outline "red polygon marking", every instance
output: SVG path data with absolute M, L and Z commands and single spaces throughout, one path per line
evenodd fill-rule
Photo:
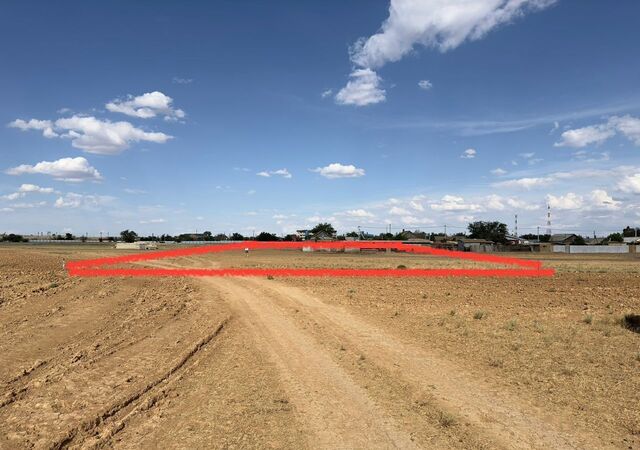
M 550 277 L 554 275 L 554 269 L 542 268 L 542 262 L 502 256 L 446 250 L 416 245 L 385 241 L 343 241 L 321 242 L 268 242 L 246 241 L 235 243 L 210 245 L 163 251 L 158 251 L 95 259 L 68 262 L 66 268 L 70 276 L 97 277 L 165 277 L 169 276 L 188 277 L 221 276 L 268 276 L 345 277 Z M 459 259 L 493 263 L 511 266 L 513 268 L 485 269 L 375 269 L 281 268 L 266 269 L 244 268 L 203 269 L 129 268 L 124 269 L 106 268 L 104 266 L 134 262 L 147 261 L 237 250 L 288 249 L 299 249 L 303 247 L 309 247 L 313 249 L 332 249 L 336 250 L 353 249 L 390 249 L 408 253 L 423 254 Z

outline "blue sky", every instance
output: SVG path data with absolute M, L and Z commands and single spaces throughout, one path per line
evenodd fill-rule
M 0 231 L 30 233 L 38 232 L 115 233 L 128 227 L 142 234 L 199 231 L 252 233 L 261 229 L 284 234 L 328 219 L 344 232 L 360 227 L 379 232 L 390 223 L 393 229 L 462 229 L 469 220 L 499 219 L 511 226 L 517 213 L 521 233 L 546 227 L 546 205 L 551 204 L 553 229 L 606 233 L 640 221 L 640 113 L 639 2 L 622 0 L 612 6 L 596 0 L 425 0 L 421 2 L 395 0 L 335 2 L 64 2 L 5 2 L 0 15 L 2 101 L 0 105 Z

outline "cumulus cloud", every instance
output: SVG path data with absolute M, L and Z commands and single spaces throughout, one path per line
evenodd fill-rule
M 364 209 L 354 209 L 352 210 L 348 210 L 340 214 L 335 214 L 337 215 L 341 215 L 353 218 L 372 218 L 376 216 L 372 213 Z
M 556 196 L 549 194 L 546 198 L 549 205 L 552 209 L 559 210 L 573 210 L 582 208 L 584 203 L 583 197 L 574 193 L 570 192 L 565 195 Z
M 381 79 L 376 72 L 367 68 L 354 70 L 350 75 L 350 79 L 345 87 L 336 94 L 335 99 L 338 104 L 347 105 L 364 106 L 379 103 L 385 101 L 386 97 L 386 91 L 380 87 Z
M 11 122 L 8 126 L 25 130 L 44 130 L 43 135 L 50 138 L 55 137 L 70 139 L 73 147 L 81 149 L 87 153 L 102 154 L 117 154 L 128 148 L 132 142 L 144 141 L 158 143 L 164 143 L 173 137 L 160 132 L 147 132 L 124 121 L 116 122 L 104 121 L 91 116 L 75 116 L 59 119 L 54 122 L 34 119 L 27 121 L 20 119 Z
M 605 190 L 597 189 L 592 191 L 589 198 L 592 207 L 598 209 L 603 209 L 614 210 L 619 209 L 621 202 L 614 200 Z
M 406 216 L 411 215 L 411 212 L 404 208 L 397 206 L 393 206 L 389 211 L 390 216 L 391 215 L 400 216 Z
M 365 170 L 357 167 L 353 165 L 344 165 L 340 163 L 332 163 L 324 167 L 319 167 L 310 171 L 318 173 L 323 177 L 331 179 L 342 178 L 354 178 L 361 177 L 365 175 Z
M 292 178 L 292 174 L 285 168 L 281 169 L 279 169 L 271 171 L 262 171 L 257 173 L 256 175 L 263 177 L 280 176 L 284 178 Z
M 49 120 L 45 120 L 31 119 L 27 121 L 20 119 L 16 119 L 8 124 L 9 127 L 15 128 L 19 129 L 23 131 L 34 130 L 40 130 L 43 132 L 43 136 L 47 138 L 51 138 L 58 137 L 58 135 L 53 129 L 53 123 Z
M 523 177 L 523 178 L 508 180 L 492 184 L 494 187 L 513 188 L 517 188 L 530 189 L 536 187 L 544 186 L 554 181 L 553 177 Z
M 471 148 L 469 148 L 462 153 L 460 157 L 464 159 L 471 159 L 475 158 L 477 153 L 475 149 Z
M 164 116 L 165 120 L 176 120 L 184 118 L 186 114 L 183 110 L 172 107 L 173 99 L 158 90 L 133 97 L 132 95 L 127 96 L 126 100 L 116 99 L 110 102 L 105 105 L 106 109 L 112 112 L 118 112 L 129 116 L 146 119 L 158 116 Z
M 619 133 L 632 141 L 635 145 L 640 146 L 640 118 L 633 117 L 629 115 L 623 116 L 613 116 L 605 123 L 567 130 L 561 134 L 561 140 L 553 145 L 559 147 L 564 147 L 581 148 L 593 144 L 600 144 Z
M 628 193 L 640 194 L 640 173 L 636 173 L 634 174 L 628 175 L 621 179 L 618 184 L 618 188 L 622 191 Z
M 453 49 L 468 40 L 478 40 L 499 25 L 512 21 L 530 11 L 542 9 L 554 3 L 555 0 L 434 0 L 391 0 L 389 8 L 389 16 L 383 23 L 379 32 L 367 38 L 360 38 L 350 49 L 350 58 L 355 67 L 350 76 L 351 80 L 336 96 L 336 101 L 340 104 L 363 106 L 384 101 L 386 97 L 385 91 L 380 88 L 380 79 L 375 71 L 389 62 L 397 61 L 410 52 L 418 45 L 437 49 L 443 52 Z M 427 79 L 424 84 L 421 88 L 431 87 Z
M 430 90 L 433 86 L 433 84 L 428 80 L 420 80 L 418 83 L 419 88 L 423 90 Z
M 465 203 L 464 198 L 462 197 L 451 195 L 446 195 L 442 197 L 441 201 L 432 203 L 430 206 L 433 210 L 442 211 L 476 211 L 481 209 L 481 205 L 470 203 Z
M 378 68 L 389 62 L 397 61 L 410 52 L 418 45 L 437 49 L 443 52 L 454 49 L 464 42 L 480 39 L 493 29 L 531 11 L 543 9 L 553 4 L 556 0 L 425 0 L 421 1 L 409 0 L 391 0 L 388 17 L 382 25 L 380 31 L 368 38 L 360 38 L 351 49 L 351 60 L 360 67 Z
M 85 158 L 81 157 L 75 158 L 64 158 L 54 161 L 43 161 L 33 165 L 28 165 L 24 164 L 7 170 L 6 173 L 10 175 L 41 174 L 51 176 L 57 180 L 72 182 L 79 182 L 87 180 L 97 181 L 103 179 L 98 170 L 91 166 Z
M 41 187 L 37 185 L 31 184 L 23 184 L 19 187 L 18 192 L 25 193 L 41 193 L 46 194 L 53 193 L 54 189 L 50 187 Z
M 114 197 L 108 196 L 86 195 L 70 192 L 56 199 L 54 206 L 56 208 L 83 208 L 91 210 L 98 210 L 100 207 L 113 201 Z

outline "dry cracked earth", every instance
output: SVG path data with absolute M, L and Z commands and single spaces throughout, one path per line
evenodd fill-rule
M 640 258 L 629 256 L 543 256 L 544 264 L 557 269 L 555 278 L 544 279 L 190 278 L 69 278 L 62 267 L 63 260 L 91 258 L 115 254 L 113 249 L 85 246 L 4 246 L 0 247 L 0 448 L 524 448 L 640 448 L 640 334 L 621 326 L 623 314 L 640 312 Z M 224 254 L 157 261 L 164 267 L 377 267 L 454 267 L 455 261 L 407 255 L 337 255 L 266 251 L 249 254 Z

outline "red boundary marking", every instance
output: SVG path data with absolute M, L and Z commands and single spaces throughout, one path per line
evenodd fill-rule
M 66 266 L 69 276 L 98 277 L 133 277 L 176 276 L 180 277 L 229 276 L 271 276 L 344 277 L 550 277 L 554 275 L 554 269 L 542 268 L 542 262 L 510 257 L 446 250 L 416 245 L 385 241 L 284 242 L 268 242 L 247 241 L 243 242 L 203 246 L 163 251 L 157 251 L 112 257 L 68 262 Z M 314 249 L 391 249 L 408 253 L 427 254 L 465 260 L 493 263 L 518 267 L 495 269 L 330 269 L 326 268 L 306 269 L 283 268 L 261 269 L 227 268 L 221 269 L 180 269 L 146 268 L 114 269 L 104 266 L 124 263 L 154 260 L 237 250 L 241 251 L 247 248 L 251 250 L 266 249 L 297 249 L 308 246 Z

